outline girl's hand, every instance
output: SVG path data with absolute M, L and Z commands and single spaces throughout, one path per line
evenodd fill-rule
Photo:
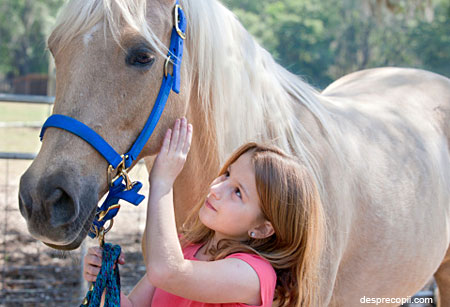
M 87 253 L 84 258 L 83 276 L 86 281 L 91 282 L 95 282 L 98 274 L 100 270 L 102 262 L 102 248 L 98 247 L 90 247 Z M 122 265 L 126 263 L 122 252 L 118 259 L 118 263 Z
M 193 129 L 191 124 L 188 124 L 186 118 L 177 119 L 174 125 L 173 130 L 169 129 L 166 134 L 160 151 L 155 160 L 149 178 L 152 191 L 157 191 L 163 195 L 169 192 L 172 187 L 175 180 L 183 168 L 190 148 L 192 137 L 192 133 Z

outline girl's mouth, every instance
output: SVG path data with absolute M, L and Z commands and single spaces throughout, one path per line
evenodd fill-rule
M 205 202 L 205 206 L 212 210 L 217 211 L 211 204 L 207 199 Z

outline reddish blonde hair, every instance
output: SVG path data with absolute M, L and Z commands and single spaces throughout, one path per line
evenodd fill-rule
M 246 241 L 240 242 L 229 240 L 221 240 L 216 247 L 212 247 L 209 252 L 213 255 L 214 260 L 222 259 L 233 253 L 244 252 L 257 254 L 266 259 L 271 263 L 277 274 L 277 284 L 275 294 L 275 300 L 279 306 L 319 306 L 319 283 L 318 279 L 321 253 L 324 243 L 325 226 L 323 210 L 318 190 L 312 176 L 302 164 L 276 147 L 251 143 L 242 146 L 235 152 L 230 157 L 219 172 L 219 176 L 225 173 L 228 167 L 236 161 L 243 153 L 250 153 L 255 172 L 255 179 L 261 210 L 267 220 L 270 221 L 275 231 L 273 235 L 264 239 L 254 239 L 249 237 Z M 198 213 L 203 203 L 195 207 L 183 226 L 181 243 L 183 247 L 190 244 L 207 243 L 214 237 L 214 231 L 203 225 L 199 218 Z

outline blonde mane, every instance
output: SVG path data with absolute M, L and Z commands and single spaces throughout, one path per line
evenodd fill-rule
M 207 118 L 207 125 L 215 125 L 215 141 L 218 147 L 220 163 L 223 163 L 226 157 L 235 149 L 244 143 L 250 141 L 269 142 L 298 157 L 305 163 L 316 179 L 322 191 L 322 182 L 317 161 L 308 151 L 302 140 L 311 140 L 307 131 L 297 117 L 294 111 L 300 103 L 309 110 L 328 134 L 331 144 L 335 144 L 335 139 L 327 124 L 329 121 L 328 112 L 318 101 L 318 91 L 276 63 L 270 54 L 255 41 L 232 13 L 216 0 L 180 0 L 181 4 L 186 13 L 188 22 L 186 46 L 184 65 L 188 65 L 191 79 L 196 81 L 199 100 L 206 114 L 212 114 L 212 118 Z M 58 40 L 58 46 L 63 46 L 76 36 L 85 33 L 100 21 L 107 24 L 115 39 L 119 42 L 120 26 L 124 22 L 139 31 L 164 57 L 167 49 L 153 32 L 146 17 L 146 0 L 71 0 L 61 13 L 49 42 Z

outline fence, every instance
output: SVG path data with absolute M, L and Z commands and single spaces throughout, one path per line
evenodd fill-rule
M 26 94 L 43 95 L 47 95 L 48 79 L 49 79 L 47 74 L 29 74 L 27 75 L 18 77 L 13 80 L 13 90 L 15 94 Z
M 29 235 L 25 221 L 20 214 L 17 199 L 20 175 L 28 168 L 35 156 L 35 153 L 11 152 L 0 152 L 0 252 L 0 306 L 78 306 L 87 289 L 81 278 L 83 248 L 70 252 L 57 251 L 46 246 Z M 107 241 L 122 245 L 127 263 L 121 267 L 121 281 L 124 291 L 128 292 L 146 272 L 141 257 L 140 241 L 145 221 L 145 204 L 137 208 L 125 204 L 115 220 L 114 227 L 107 237 Z M 0 103 L 52 105 L 53 97 L 39 96 L 15 95 L 0 94 Z M 148 191 L 147 176 L 144 164 L 139 163 L 131 173 L 131 177 L 144 183 L 143 193 Z M 41 122 L 30 123 L 22 122 L 9 122 L 1 127 L 28 129 L 34 131 L 37 139 Z M 83 245 L 84 249 L 91 245 L 97 245 L 97 241 L 87 239 Z

